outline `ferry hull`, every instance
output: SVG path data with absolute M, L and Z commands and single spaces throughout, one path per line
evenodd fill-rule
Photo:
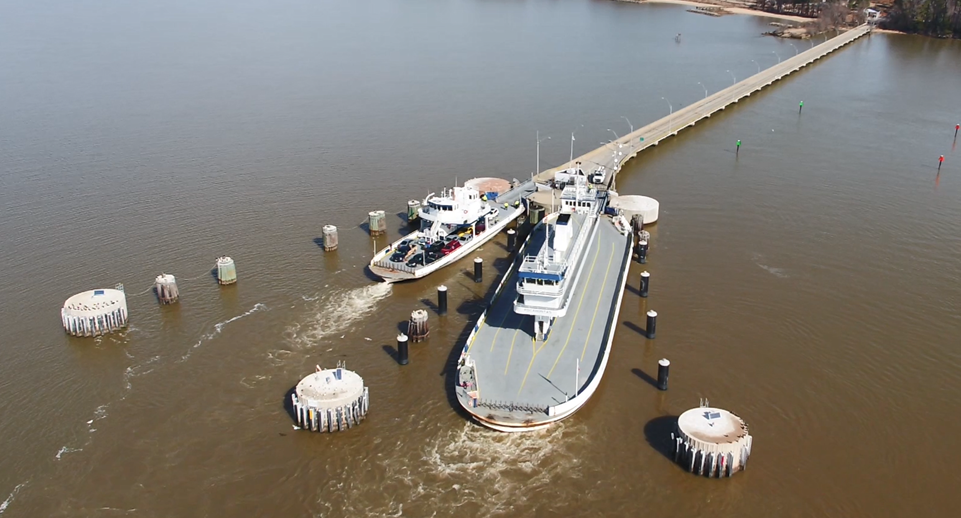
M 463 347 L 454 375 L 456 399 L 473 420 L 483 426 L 506 433 L 524 432 L 542 429 L 571 416 L 587 402 L 599 386 L 608 362 L 631 260 L 633 239 L 616 231 L 609 220 L 597 222 L 606 227 L 588 252 L 592 257 L 585 283 L 593 286 L 604 283 L 593 303 L 585 302 L 590 308 L 588 313 L 565 316 L 568 328 L 552 332 L 545 343 L 536 341 L 523 330 L 532 326 L 532 317 L 514 314 L 509 307 L 516 292 L 516 270 L 519 264 L 516 260 L 501 281 L 486 311 L 482 314 Z M 575 378 L 573 360 L 562 355 L 570 354 L 570 336 L 588 335 L 586 339 L 574 347 L 576 356 L 584 355 L 586 362 L 578 365 L 584 372 L 582 378 Z M 570 373 L 555 372 L 551 366 L 566 362 L 570 365 Z M 597 261 L 609 258 L 610 264 L 602 277 Z M 567 398 L 560 386 L 577 387 L 575 396 Z M 534 404 L 512 403 L 512 398 L 526 398 Z M 526 383 L 541 383 L 543 388 L 534 388 Z M 591 354 L 581 353 L 581 343 L 586 351 L 591 350 Z M 603 330 L 600 338 L 594 334 L 599 329 Z M 580 323 L 590 328 L 582 332 Z M 601 307 L 607 309 L 607 313 L 599 313 Z M 616 235 L 625 240 L 618 244 Z M 520 390 L 513 388 L 520 381 Z M 582 285 L 579 290 L 590 289 Z M 555 327 L 561 326 L 560 318 Z
M 371 261 L 369 265 L 370 270 L 385 281 L 391 283 L 419 279 L 451 264 L 468 255 L 485 243 L 489 241 L 506 228 L 509 223 L 522 215 L 525 210 L 524 203 L 508 209 L 499 209 L 507 214 L 489 229 L 472 239 L 449 255 L 442 257 L 430 264 L 417 268 L 390 268 L 383 265 L 390 251 L 394 249 L 405 239 L 416 239 L 423 234 L 419 231 L 413 232 L 399 239 L 386 248 L 378 252 Z

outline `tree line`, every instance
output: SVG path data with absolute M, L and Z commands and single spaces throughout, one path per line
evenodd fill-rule
M 888 11 L 882 27 L 907 32 L 939 37 L 948 37 L 961 38 L 961 0 L 894 0 L 893 5 Z
M 948 37 L 961 38 L 961 0 L 894 0 L 880 25 L 884 28 L 938 37 Z M 755 0 L 754 9 L 776 13 L 798 15 L 817 19 L 817 30 L 843 25 L 846 21 L 861 23 L 864 19 L 864 10 L 869 4 L 868 0 Z

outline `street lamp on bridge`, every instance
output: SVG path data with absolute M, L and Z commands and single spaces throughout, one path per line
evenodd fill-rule
M 696 83 L 700 85 L 701 85 L 704 90 L 704 97 L 706 100 L 706 98 L 708 94 L 707 88 L 700 82 Z
M 536 158 L 537 162 L 536 167 L 536 174 L 540 175 L 539 174 L 540 170 L 539 149 L 540 143 L 544 141 L 548 140 L 552 137 L 548 136 L 542 139 L 539 136 L 539 129 L 536 133 L 536 137 L 537 141 L 536 146 Z
M 570 157 L 569 161 L 573 163 L 573 150 L 575 138 L 574 137 L 575 132 L 579 129 L 583 127 L 583 124 L 581 124 L 571 132 L 571 140 L 570 153 Z
M 667 133 L 671 133 L 672 129 L 672 123 L 673 107 L 671 102 L 664 97 L 662 97 L 662 100 L 664 100 L 668 103 L 670 112 L 669 113 L 669 132 Z

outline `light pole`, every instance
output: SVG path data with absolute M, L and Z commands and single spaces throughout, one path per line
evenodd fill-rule
M 706 98 L 708 94 L 707 88 L 700 82 L 698 82 L 699 86 L 700 84 L 704 90 L 704 97 L 706 100 Z
M 611 129 L 607 129 L 607 131 L 608 131 L 615 135 L 615 141 L 620 141 L 619 140 L 620 138 L 618 134 Z M 618 147 L 620 147 L 622 145 L 618 142 Z
M 761 69 L 761 68 L 759 64 L 756 60 L 751 59 L 751 60 L 757 67 L 757 72 L 760 73 Z
M 664 100 L 668 103 L 670 112 L 669 113 L 669 132 L 667 133 L 671 133 L 672 129 L 672 121 L 673 107 L 671 102 L 664 97 L 662 97 L 662 100 Z
M 575 137 L 574 139 L 574 134 L 577 130 L 578 129 L 583 127 L 583 123 L 582 125 L 580 125 L 571 132 L 571 140 L 570 153 L 570 157 L 569 162 L 573 162 L 573 151 L 574 143 Z
M 731 73 L 732 81 L 732 85 L 736 84 L 736 78 L 734 74 L 730 70 L 726 70 L 730 75 Z
M 539 157 L 539 147 L 541 142 L 547 140 L 548 140 L 552 137 L 548 136 L 542 139 L 539 136 L 539 129 L 536 133 L 537 144 L 536 147 L 536 158 L 537 162 L 536 169 L 536 174 L 540 175 L 539 174 L 539 168 L 540 164 Z
M 780 57 L 776 51 L 772 51 L 773 55 L 774 53 L 776 57 L 777 55 L 778 63 L 782 62 Z
M 798 53 L 798 49 L 793 43 L 789 42 L 789 44 L 793 47 L 795 51 L 795 55 L 799 54 Z
M 633 133 L 634 131 L 633 125 L 632 124 L 629 119 L 625 116 L 620 116 L 629 124 L 630 128 L 630 132 Z

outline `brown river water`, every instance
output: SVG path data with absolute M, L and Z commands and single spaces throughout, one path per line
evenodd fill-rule
M 651 296 L 626 292 L 608 371 L 594 398 L 573 417 L 543 432 L 507 436 L 472 425 L 455 409 L 446 373 L 505 258 L 504 237 L 483 247 L 485 283 L 471 282 L 469 259 L 417 282 L 387 287 L 364 272 L 373 249 L 402 234 L 406 201 L 475 176 L 528 177 L 535 167 L 535 132 L 552 137 L 541 145 L 542 168 L 566 162 L 574 129 L 576 155 L 612 137 L 665 115 L 715 90 L 795 53 L 792 44 L 761 36 L 769 20 L 750 16 L 706 17 L 675 6 L 571 0 L 409 2 L 321 0 L 135 3 L 14 0 L 0 5 L 0 344 L 0 515 L 7 516 L 677 516 L 959 516 L 961 403 L 961 152 L 951 140 L 961 116 L 961 42 L 882 34 L 867 37 L 633 160 L 617 180 L 620 193 L 652 195 L 662 203 L 650 254 Z M 664 453 L 668 422 L 703 397 L 746 418 L 756 441 L 749 469 L 728 480 L 700 479 L 673 465 Z M 303 375 L 339 360 L 365 377 L 372 398 L 370 419 L 345 434 L 294 432 L 283 396 Z M 97 339 L 70 338 L 60 328 L 59 307 L 74 292 L 125 283 L 131 317 L 129 330 Z M 430 341 L 412 346 L 410 366 L 399 367 L 389 354 L 401 321 L 433 300 L 439 283 L 450 286 L 451 314 L 431 317 Z M 161 308 L 147 290 L 161 271 L 179 276 L 181 304 Z M 235 258 L 240 282 L 221 289 L 209 273 L 217 255 Z M 374 242 L 362 227 L 368 210 L 387 210 L 390 233 Z M 662 356 L 672 360 L 670 390 L 660 393 L 647 381 Z M 340 250 L 325 254 L 317 244 L 324 223 L 340 227 Z M 657 340 L 647 341 L 636 331 L 649 307 L 660 312 Z M 636 286 L 641 265 L 633 265 L 630 286 Z

